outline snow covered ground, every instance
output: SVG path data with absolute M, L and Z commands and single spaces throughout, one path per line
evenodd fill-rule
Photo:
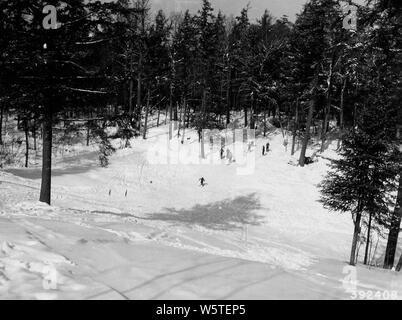
M 155 152 L 163 153 L 166 149 L 167 127 L 153 128 L 147 140 L 132 140 L 132 149 L 120 150 L 112 157 L 108 168 L 99 168 L 97 153 L 83 147 L 79 153 L 55 160 L 53 172 L 53 202 L 51 207 L 37 202 L 41 171 L 39 167 L 24 169 L 17 168 L 0 171 L 0 298 L 55 299 L 351 299 L 358 292 L 364 298 L 402 298 L 402 278 L 393 272 L 359 266 L 355 269 L 347 266 L 353 227 L 350 216 L 327 212 L 319 202 L 318 184 L 327 170 L 328 161 L 324 159 L 304 168 L 290 165 L 291 156 L 285 150 L 280 132 L 272 132 L 267 139 L 257 138 L 255 173 L 250 175 L 237 175 L 237 164 L 205 165 L 155 164 Z M 198 154 L 197 133 L 190 131 L 182 149 Z M 265 158 L 261 154 L 261 148 L 269 140 L 272 150 Z M 334 157 L 335 144 L 326 151 L 325 156 Z M 198 181 L 203 176 L 208 184 L 202 189 Z M 375 258 L 381 261 L 381 248 Z

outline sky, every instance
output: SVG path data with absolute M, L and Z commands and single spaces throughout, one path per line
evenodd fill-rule
M 295 21 L 296 13 L 300 13 L 307 0 L 211 0 L 212 5 L 216 11 L 220 9 L 227 15 L 239 15 L 242 8 L 246 7 L 249 2 L 250 5 L 249 17 L 253 20 L 261 17 L 265 9 L 268 9 L 277 19 L 283 15 L 287 15 L 291 21 Z M 200 8 L 201 4 L 201 0 L 151 0 L 153 10 L 163 9 L 167 13 L 189 9 L 194 12 Z
M 296 14 L 301 13 L 304 4 L 308 2 L 308 0 L 210 0 L 215 11 L 221 10 L 226 16 L 235 15 L 233 16 L 238 16 L 243 8 L 250 4 L 249 18 L 253 21 L 261 17 L 265 10 L 268 9 L 274 17 L 279 18 L 284 15 L 288 16 L 289 20 L 294 22 L 296 18 Z M 202 0 L 149 0 L 151 5 L 152 11 L 156 12 L 161 8 L 168 15 L 173 12 L 177 12 L 184 11 L 188 9 L 193 13 L 197 12 L 200 8 L 202 4 Z M 360 4 L 364 4 L 365 0 L 354 0 L 353 2 Z M 108 2 L 114 0 L 102 0 Z

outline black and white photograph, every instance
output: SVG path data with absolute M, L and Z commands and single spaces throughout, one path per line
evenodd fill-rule
M 157 302 L 149 313 L 159 319 L 190 319 L 194 316 L 215 315 L 222 319 L 245 316 L 252 311 L 246 302 L 276 300 L 402 300 L 402 2 L 398 0 L 0 0 L 0 300 L 124 300 Z M 187 308 L 185 301 L 210 301 Z

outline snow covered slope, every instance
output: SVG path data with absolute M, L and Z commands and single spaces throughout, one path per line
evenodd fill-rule
M 53 206 L 49 207 L 36 202 L 40 183 L 40 168 L 6 170 L 0 173 L 0 298 L 59 299 L 182 299 L 186 298 L 211 299 L 349 299 L 352 295 L 347 275 L 356 271 L 357 289 L 376 292 L 395 291 L 402 293 L 402 283 L 393 272 L 359 267 L 352 271 L 346 268 L 352 234 L 352 222 L 348 215 L 343 216 L 326 211 L 319 202 L 318 184 L 327 170 L 327 160 L 322 159 L 304 168 L 288 165 L 291 158 L 284 148 L 282 135 L 278 132 L 271 133 L 268 138 L 257 140 L 255 174 L 242 176 L 236 174 L 236 164 L 206 165 L 155 164 L 152 151 L 166 151 L 167 127 L 151 129 L 148 140 L 132 140 L 132 149 L 120 150 L 112 157 L 108 168 L 97 167 L 97 153 L 84 150 L 77 155 L 55 161 L 53 173 Z M 180 148 L 199 154 L 196 133 L 187 131 L 188 138 Z M 270 141 L 272 151 L 266 157 L 260 156 L 262 145 Z M 198 181 L 203 176 L 208 184 L 202 189 Z M 331 146 L 326 155 L 333 158 L 334 152 Z

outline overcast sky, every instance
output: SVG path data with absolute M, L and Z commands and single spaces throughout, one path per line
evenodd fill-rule
M 268 9 L 274 17 L 279 18 L 286 14 L 291 21 L 295 21 L 296 15 L 302 11 L 304 4 L 309 0 L 210 0 L 215 11 L 221 10 L 226 16 L 235 15 L 233 16 L 238 16 L 243 8 L 250 4 L 249 16 L 251 20 L 254 20 L 261 17 L 265 10 Z M 157 12 L 157 10 L 162 9 L 168 15 L 173 12 L 179 12 L 188 9 L 193 13 L 197 12 L 200 8 L 202 4 L 202 0 L 149 0 L 152 8 L 152 12 Z M 353 2 L 360 4 L 364 4 L 366 0 L 353 0 Z M 115 0 L 102 0 L 107 2 Z
M 211 0 L 212 4 L 216 11 L 220 9 L 227 15 L 232 14 L 236 16 L 240 13 L 241 9 L 245 7 L 249 2 L 251 8 L 249 14 L 250 18 L 253 19 L 259 18 L 263 13 L 265 9 L 268 9 L 274 16 L 279 18 L 283 15 L 289 15 L 290 20 L 294 21 L 296 14 L 302 10 L 303 4 L 307 2 L 307 0 Z M 163 9 L 167 13 L 189 9 L 194 12 L 200 8 L 202 0 L 150 0 L 153 5 L 153 10 Z

